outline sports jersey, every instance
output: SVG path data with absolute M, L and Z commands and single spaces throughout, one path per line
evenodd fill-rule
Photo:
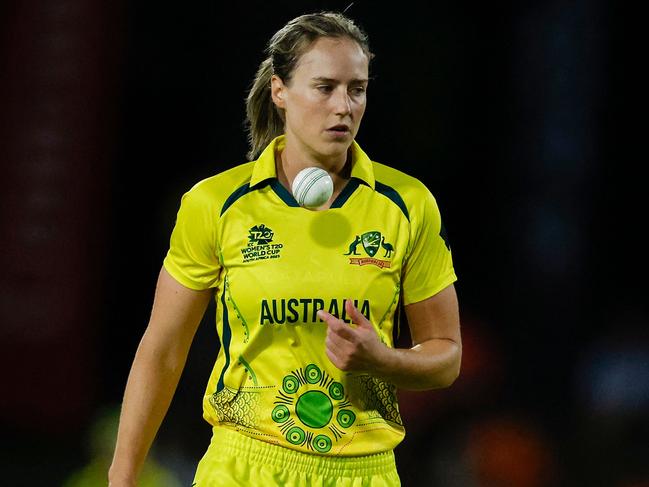
M 273 140 L 256 161 L 242 164 L 198 183 L 183 196 L 164 267 L 181 284 L 195 290 L 215 288 L 216 325 L 221 345 L 203 400 L 203 416 L 210 424 L 231 429 L 253 438 L 303 452 L 337 456 L 368 455 L 393 449 L 404 438 L 404 429 L 399 412 L 394 385 L 366 373 L 344 372 L 335 367 L 324 352 L 327 324 L 316 316 L 320 308 L 351 324 L 345 310 L 345 300 L 352 299 L 357 308 L 370 320 L 384 344 L 392 348 L 394 318 L 398 303 L 411 304 L 433 296 L 456 280 L 449 246 L 434 197 L 420 181 L 397 170 L 370 160 L 355 141 L 350 148 L 352 169 L 350 180 L 327 211 L 311 211 L 299 206 L 289 191 L 277 180 L 275 160 L 285 145 L 283 135 Z

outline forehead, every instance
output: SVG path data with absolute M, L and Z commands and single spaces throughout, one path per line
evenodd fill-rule
M 318 78 L 327 78 L 343 80 L 348 79 L 366 79 L 368 75 L 369 60 L 357 42 L 345 37 L 340 38 L 322 37 L 315 40 L 302 55 L 299 60 L 293 74 L 293 78 L 305 79 Z

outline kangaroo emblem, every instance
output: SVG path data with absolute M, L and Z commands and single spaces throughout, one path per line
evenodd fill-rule
M 342 255 L 360 255 L 356 250 L 358 245 L 361 241 L 361 240 L 360 236 L 356 235 L 355 239 L 349 246 L 349 251 Z

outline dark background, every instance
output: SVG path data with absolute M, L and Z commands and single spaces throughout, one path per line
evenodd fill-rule
M 449 390 L 400 394 L 408 435 L 396 451 L 403 484 L 461 487 L 594 486 L 635 487 L 648 485 L 649 346 L 644 276 L 646 265 L 638 208 L 645 207 L 633 141 L 640 136 L 629 120 L 637 109 L 632 49 L 639 37 L 620 2 L 580 0 L 476 4 L 355 2 L 347 12 L 368 32 L 374 54 L 367 109 L 358 140 L 370 157 L 421 178 L 436 196 L 452 245 L 462 317 L 464 356 L 462 377 Z M 323 9 L 344 10 L 351 2 L 126 2 L 26 1 L 1 4 L 0 158 L 3 188 L 1 199 L 0 356 L 4 379 L 0 405 L 2 479 L 8 485 L 62 485 L 85 466 L 109 461 L 114 419 L 134 352 L 148 320 L 155 283 L 182 194 L 198 181 L 245 160 L 244 99 L 269 37 L 295 15 Z M 178 390 L 151 456 L 189 486 L 195 465 L 207 446 L 211 430 L 201 418 L 201 396 L 218 347 L 211 308 L 199 330 Z

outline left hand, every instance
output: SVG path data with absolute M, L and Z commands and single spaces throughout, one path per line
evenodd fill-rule
M 352 300 L 346 300 L 345 305 L 346 315 L 351 318 L 356 326 L 352 326 L 323 310 L 318 311 L 319 318 L 326 322 L 328 326 L 327 334 L 325 343 L 327 356 L 338 369 L 345 371 L 356 371 L 369 372 L 376 369 L 378 364 L 382 361 L 389 349 L 381 341 L 373 325 L 354 305 Z

